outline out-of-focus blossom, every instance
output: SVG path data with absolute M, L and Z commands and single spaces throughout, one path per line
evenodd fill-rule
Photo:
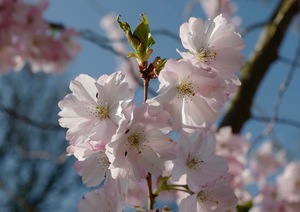
M 277 185 L 279 189 L 278 195 L 279 194 L 281 198 L 289 202 L 299 203 L 300 201 L 300 163 L 298 162 L 290 162 L 286 167 L 284 171 L 281 175 L 277 177 Z
M 250 163 L 251 167 L 255 174 L 255 177 L 258 178 L 265 177 L 275 172 L 281 167 L 284 165 L 285 161 L 285 151 L 281 150 L 277 152 L 274 151 L 273 148 L 271 141 L 266 141 L 257 149 L 253 155 L 250 160 Z
M 71 60 L 76 56 L 80 49 L 79 45 L 73 39 L 79 35 L 75 30 L 50 27 L 50 25 L 43 20 L 43 13 L 48 5 L 48 1 L 44 0 L 35 5 L 24 1 L 16 0 L 18 1 L 1 1 L 0 4 L 1 9 L 0 12 L 0 62 L 0 74 L 8 71 L 12 69 L 17 70 L 22 69 L 25 64 L 29 63 L 33 72 L 43 71 L 47 73 L 59 73 L 66 69 Z
M 233 134 L 231 127 L 222 127 L 216 134 L 216 139 L 217 141 L 215 153 L 219 155 L 225 156 L 227 159 L 227 163 L 229 167 L 229 173 L 231 177 L 229 181 L 230 184 L 233 188 L 235 193 L 239 200 L 239 204 L 250 200 L 251 196 L 247 190 L 247 185 L 251 183 L 253 179 L 252 175 L 247 163 L 247 153 L 249 149 L 249 142 L 246 137 L 238 134 Z
M 240 17 L 235 15 L 236 10 L 237 12 L 238 6 L 231 0 L 200 0 L 200 3 L 206 15 L 209 19 L 212 19 L 216 17 L 217 15 L 222 14 L 226 19 L 231 21 L 235 26 L 239 26 L 241 22 L 241 21 Z
M 285 205 L 286 203 L 280 199 L 278 193 L 278 189 L 276 185 L 268 183 L 263 183 L 265 184 L 260 185 L 259 193 L 258 194 L 253 200 L 253 206 L 250 211 L 251 212 L 257 212 L 272 211 L 276 212 L 285 211 Z

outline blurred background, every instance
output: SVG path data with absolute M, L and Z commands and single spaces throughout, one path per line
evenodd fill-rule
M 32 74 L 29 66 L 25 66 L 23 70 L 19 72 L 12 71 L 0 77 L 0 162 L 1 166 L 0 179 L 0 211 L 75 211 L 79 200 L 89 190 L 82 183 L 73 166 L 75 158 L 66 156 L 67 141 L 65 139 L 65 129 L 59 127 L 57 114 L 59 110 L 57 104 L 69 91 L 69 82 L 81 73 L 87 74 L 95 78 L 105 74 L 110 74 L 119 69 L 126 61 L 116 53 L 110 33 L 103 25 L 103 18 L 121 16 L 121 21 L 126 21 L 134 28 L 139 22 L 140 14 L 145 12 L 148 16 L 150 27 L 156 43 L 153 47 L 152 61 L 157 55 L 163 58 L 180 58 L 175 49 L 183 50 L 178 34 L 180 25 L 191 16 L 207 19 L 207 15 L 204 11 L 200 0 L 167 0 L 163 1 L 155 0 L 148 1 L 142 0 L 134 1 L 100 0 L 66 0 L 62 1 L 50 0 L 44 18 L 51 23 L 61 24 L 66 27 L 70 27 L 83 33 L 78 40 L 82 50 L 71 63 L 67 71 L 63 74 L 49 75 L 42 73 Z M 278 149 L 285 149 L 288 160 L 300 160 L 300 87 L 298 82 L 300 78 L 299 39 L 300 22 L 299 15 L 294 17 L 286 32 L 278 53 L 278 58 L 274 61 L 261 82 L 251 108 L 252 116 L 241 129 L 242 134 L 251 134 L 251 138 L 253 153 L 264 141 L 271 140 Z M 257 43 L 264 28 L 279 4 L 280 0 L 238 0 L 232 1 L 235 5 L 230 17 L 245 40 L 245 48 L 243 52 L 246 63 L 257 47 Z M 137 87 L 136 102 L 140 102 L 142 94 L 141 88 Z M 157 83 L 153 82 L 152 90 L 157 90 Z M 125 48 L 132 50 L 125 42 Z

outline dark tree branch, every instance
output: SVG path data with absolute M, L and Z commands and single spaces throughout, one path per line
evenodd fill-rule
M 248 33 L 256 29 L 265 27 L 268 23 L 269 22 L 258 22 L 260 23 L 256 23 L 247 27 L 244 29 L 242 29 L 240 33 L 243 37 L 247 36 Z
M 275 119 L 276 123 L 281 124 L 283 124 L 295 127 L 296 128 L 300 128 L 300 122 L 297 121 L 284 118 L 277 118 Z M 266 123 L 268 123 L 274 118 L 263 116 L 257 116 L 252 114 L 251 117 L 252 120 Z
M 247 64 L 243 67 L 241 78 L 242 85 L 236 95 L 232 100 L 231 105 L 220 123 L 219 128 L 226 126 L 231 126 L 234 133 L 239 133 L 245 123 L 251 116 L 251 112 L 252 102 L 259 86 L 264 76 L 267 72 L 271 64 L 278 59 L 278 51 L 288 27 L 294 17 L 299 11 L 299 0 L 282 0 L 278 6 L 278 7 L 270 19 L 258 44 L 254 53 Z
M 168 30 L 164 29 L 155 29 L 150 32 L 154 35 L 163 35 L 172 39 L 175 41 L 179 42 L 180 43 L 181 41 L 178 35 L 179 34 L 176 34 Z
M 50 153 L 47 151 L 25 151 L 22 147 L 18 146 L 17 145 L 16 150 L 23 158 L 26 158 L 32 160 L 42 160 L 51 161 L 59 165 L 65 163 L 65 162 L 68 158 L 68 157 L 65 152 L 64 152 L 59 155 L 54 155 Z
M 4 112 L 12 118 L 16 119 L 27 124 L 31 125 L 31 126 L 39 128 L 45 130 L 61 130 L 64 129 L 57 124 L 54 124 L 42 122 L 37 121 L 30 118 L 24 115 L 20 114 L 13 109 L 5 106 L 0 103 L 0 111 L 2 111 Z
M 294 59 L 294 61 L 291 59 L 283 56 L 279 56 L 279 60 L 284 63 L 288 65 L 293 65 L 293 63 L 296 63 L 297 66 L 300 67 L 300 61 L 295 61 Z

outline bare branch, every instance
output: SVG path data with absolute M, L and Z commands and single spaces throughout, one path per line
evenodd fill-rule
M 288 27 L 294 17 L 299 11 L 299 0 L 282 0 L 274 13 L 270 19 L 258 44 L 254 53 L 247 64 L 243 67 L 241 78 L 242 85 L 236 95 L 231 102 L 230 108 L 225 115 L 218 128 L 225 126 L 231 126 L 234 133 L 238 133 L 242 128 L 244 124 L 251 116 L 251 112 L 252 102 L 259 86 L 264 76 L 267 72 L 271 64 L 278 59 L 277 53 L 281 44 Z
M 279 124 L 283 124 L 291 126 L 296 128 L 300 128 L 300 122 L 297 121 L 284 118 L 278 118 L 278 116 L 275 120 L 276 123 Z M 263 116 L 257 116 L 252 114 L 251 117 L 251 119 L 257 121 L 261 122 L 268 123 L 273 119 L 275 118 L 273 117 L 274 118 Z
M 30 118 L 24 115 L 20 114 L 13 109 L 5 106 L 0 103 L 0 111 L 2 111 L 4 112 L 12 118 L 16 119 L 27 124 L 31 125 L 31 126 L 39 128 L 45 130 L 61 130 L 64 129 L 57 124 L 54 124 L 42 122 L 37 121 Z
M 280 86 L 277 97 L 276 98 L 274 106 L 274 110 L 273 121 L 270 121 L 270 125 L 274 125 L 275 124 L 275 120 L 278 118 L 279 112 L 279 108 L 284 94 L 289 86 L 296 69 L 298 61 L 299 61 L 300 57 L 300 36 L 298 40 L 298 45 L 294 60 L 289 70 L 287 78 L 284 80 Z
M 247 35 L 247 34 L 256 29 L 262 28 L 266 26 L 267 24 L 268 26 L 268 22 L 266 21 L 262 22 L 259 22 L 249 26 L 244 29 L 241 30 L 240 34 L 244 37 L 248 36 Z
M 275 99 L 273 116 L 268 122 L 265 128 L 253 141 L 251 147 L 252 150 L 257 144 L 260 139 L 270 134 L 273 130 L 275 125 L 278 121 L 278 118 L 280 105 L 282 101 L 283 96 L 287 89 L 295 72 L 297 65 L 298 62 L 297 62 L 300 58 L 300 36 L 298 40 L 298 45 L 294 60 L 291 66 L 287 77 L 282 83 L 279 89 L 276 99 Z
M 300 67 L 300 61 L 295 61 L 294 59 L 294 61 L 291 59 L 283 56 L 279 56 L 279 60 L 284 63 L 288 65 L 293 65 L 291 64 L 296 63 L 297 66 Z
M 153 35 L 163 35 L 170 38 L 174 40 L 174 41 L 181 42 L 180 38 L 179 38 L 178 34 L 176 34 L 168 30 L 164 29 L 155 29 L 151 31 Z
M 65 152 L 57 156 L 58 155 L 53 155 L 51 154 L 47 151 L 26 151 L 20 146 L 16 146 L 15 148 L 18 153 L 23 157 L 32 160 L 44 160 L 51 161 L 57 164 L 63 164 L 68 158 Z

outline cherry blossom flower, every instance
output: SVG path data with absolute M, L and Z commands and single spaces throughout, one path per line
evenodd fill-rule
M 219 110 L 225 101 L 223 93 L 226 85 L 223 81 L 217 78 L 203 69 L 195 67 L 189 62 L 185 60 L 175 61 L 177 60 L 169 60 L 165 65 L 158 78 L 160 85 L 158 91 L 159 95 L 147 101 L 153 111 L 157 110 L 158 111 L 165 110 L 170 113 L 171 120 L 173 129 L 177 131 L 182 130 L 189 132 L 193 131 L 196 128 L 206 127 L 212 124 L 216 119 L 219 113 Z
M 79 161 L 75 162 L 74 166 L 76 169 L 79 175 L 82 176 L 82 180 L 84 184 L 85 184 L 89 187 L 98 186 L 105 178 L 109 178 L 110 176 L 110 171 L 108 168 L 110 164 L 108 159 L 104 151 L 98 151 L 96 152 L 95 152 L 86 159 L 83 161 Z
M 55 38 L 46 34 L 38 36 L 33 36 L 29 38 L 23 54 L 24 61 L 26 61 L 30 63 L 32 71 L 35 73 L 41 71 L 45 71 L 43 72 L 48 73 L 57 72 L 55 73 L 61 72 L 67 69 L 68 64 L 79 51 L 80 49 L 79 45 L 71 38 L 78 35 L 74 30 L 64 30 L 59 34 L 59 38 Z M 52 49 L 58 49 L 61 51 L 55 51 Z
M 234 13 L 237 11 L 238 7 L 233 1 L 229 0 L 200 0 L 200 3 L 206 15 L 209 19 L 213 19 L 214 18 L 219 14 L 221 13 L 226 19 L 231 21 L 235 26 L 239 26 L 241 22 L 241 20 L 239 16 L 234 16 Z
M 216 137 L 217 143 L 215 153 L 219 155 L 225 156 L 227 159 L 227 163 L 229 167 L 228 173 L 232 176 L 229 180 L 229 184 L 233 187 L 235 193 L 239 200 L 241 204 L 250 200 L 251 196 L 247 190 L 247 185 L 253 181 L 253 177 L 251 172 L 247 165 L 247 155 L 249 148 L 249 142 L 247 136 L 243 136 L 239 134 L 233 134 L 231 127 L 223 127 L 216 133 Z
M 277 177 L 277 183 L 279 191 L 279 196 L 280 194 L 281 198 L 289 202 L 300 202 L 300 163 L 298 162 L 290 162 L 286 167 L 284 171 L 281 175 Z
M 235 32 L 234 26 L 230 23 L 221 15 L 220 15 L 213 19 L 203 22 L 203 20 L 197 18 L 191 17 L 188 22 L 181 25 L 180 30 L 180 36 L 183 47 L 189 51 L 187 52 L 179 52 L 182 57 L 190 60 L 195 65 L 208 69 L 212 68 L 214 70 L 224 79 L 235 80 L 230 83 L 239 83 L 234 73 L 242 67 L 243 63 L 243 58 L 241 51 L 244 46 L 243 40 L 239 34 Z
M 124 201 L 124 197 L 121 195 L 116 195 L 112 196 L 107 190 L 103 189 L 98 189 L 98 190 L 87 193 L 80 201 L 78 205 L 78 210 L 81 212 L 97 212 L 102 211 L 100 212 L 113 211 L 123 211 L 126 207 L 126 205 Z
M 29 63 L 33 72 L 43 71 L 47 73 L 56 73 L 61 72 L 66 69 L 69 63 L 77 54 L 80 48 L 74 39 L 78 34 L 75 30 L 67 29 L 53 29 L 43 20 L 43 13 L 48 5 L 48 0 L 42 0 L 37 4 L 33 4 L 23 1 L 0 1 L 0 30 L 4 32 L 0 36 L 0 73 L 4 73 L 11 69 L 13 69 L 17 71 L 23 68 L 26 63 Z
M 214 137 L 210 132 L 203 130 L 202 132 L 198 132 L 193 134 L 189 136 L 182 134 L 178 142 L 177 147 L 177 156 L 174 162 L 174 167 L 172 173 L 172 180 L 179 180 L 182 175 L 186 175 L 187 179 L 187 184 L 191 190 L 196 192 L 200 190 L 202 186 L 204 186 L 209 183 L 219 178 L 223 175 L 227 174 L 228 167 L 226 163 L 226 158 L 224 157 L 215 155 L 214 152 L 216 142 L 215 142 Z
M 228 211 L 235 208 L 237 204 L 237 199 L 231 187 L 225 182 L 219 182 L 212 186 L 209 186 L 205 188 L 197 193 L 191 195 L 182 200 L 179 206 L 179 212 L 184 212 L 199 211 L 203 212 L 218 211 L 222 212 L 224 211 Z
M 133 180 L 129 178 L 128 181 L 128 188 L 126 191 L 125 202 L 129 205 L 137 206 L 142 207 L 147 205 L 148 199 L 148 189 L 146 179 L 143 179 L 139 182 Z
M 67 95 L 64 99 L 59 102 L 59 106 L 62 110 L 58 113 L 60 117 L 59 122 L 62 127 L 69 128 L 67 132 L 67 139 L 71 140 L 71 144 L 75 145 L 88 139 L 93 140 L 100 140 L 105 143 L 110 142 L 112 136 L 117 130 L 119 121 L 124 117 L 124 111 L 129 105 L 133 98 L 133 91 L 129 89 L 128 85 L 124 80 L 124 75 L 120 73 L 114 73 L 108 77 L 106 76 L 99 78 L 97 82 L 92 78 L 87 75 L 80 75 L 70 83 L 70 89 L 72 93 Z
M 277 151 L 276 153 L 273 149 L 273 145 L 271 141 L 266 141 L 254 152 L 253 156 L 250 161 L 250 165 L 252 169 L 255 173 L 255 176 L 259 179 L 271 174 L 275 172 L 281 167 L 284 165 L 285 161 L 285 151 L 281 150 Z
M 124 119 L 121 123 L 116 133 L 112 138 L 112 142 L 108 143 L 106 147 L 107 151 L 106 152 L 111 163 L 110 167 L 113 179 L 114 178 L 122 177 L 121 178 L 127 177 L 132 178 L 137 181 L 139 181 L 146 176 L 146 171 L 150 172 L 154 176 L 161 175 L 164 168 L 164 161 L 172 159 L 175 157 L 174 152 L 174 148 L 175 144 L 170 137 L 162 133 L 158 126 L 147 124 L 149 119 L 144 115 L 146 111 L 147 105 L 143 104 L 141 107 L 137 108 L 133 111 L 131 120 Z
M 253 199 L 253 206 L 250 211 L 253 212 L 275 211 L 285 211 L 285 205 L 286 203 L 280 199 L 279 195 L 278 194 L 278 189 L 276 185 L 269 183 L 264 183 L 260 185 L 260 186 L 258 195 L 254 198 Z

